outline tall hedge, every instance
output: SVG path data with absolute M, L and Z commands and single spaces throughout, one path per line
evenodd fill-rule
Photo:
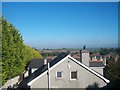
M 40 53 L 30 47 L 25 45 L 23 42 L 22 36 L 21 35 L 17 29 L 15 27 L 2 17 L 2 63 L 1 61 L 2 67 L 2 84 L 3 84 L 9 79 L 22 73 L 26 66 L 29 61 L 33 58 L 39 58 L 43 57 L 39 54 Z
M 0 18 L 0 88 L 2 85 L 2 18 Z

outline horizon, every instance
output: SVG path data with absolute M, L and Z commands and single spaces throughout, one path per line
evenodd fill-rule
M 82 50 L 84 48 L 43 48 L 39 49 L 35 48 L 35 49 L 40 50 Z M 100 47 L 98 48 L 86 48 L 86 50 L 94 50 L 107 49 L 118 49 L 118 47 L 102 47 L 104 48 Z M 33 46 L 32 48 L 34 48 Z
M 11 23 L 18 29 L 22 36 L 25 44 L 30 45 L 28 46 L 34 47 L 38 49 L 50 48 L 54 49 L 65 48 L 82 48 L 84 44 L 85 45 L 89 48 L 113 48 L 118 47 L 118 3 L 116 2 L 104 2 L 100 3 L 96 2 L 84 2 L 86 3 L 80 2 L 70 2 L 72 3 L 66 2 L 59 3 L 51 2 L 52 3 L 45 2 L 41 2 L 37 3 L 33 2 L 29 3 L 29 2 L 19 2 L 10 3 L 12 2 L 7 3 L 3 2 L 2 5 L 2 13 L 5 19 Z

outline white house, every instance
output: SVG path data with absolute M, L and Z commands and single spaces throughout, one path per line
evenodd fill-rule
M 81 50 L 82 62 L 79 61 L 75 59 L 68 54 L 64 53 L 61 54 L 56 58 L 49 63 L 41 67 L 30 75 L 30 76 L 21 82 L 20 87 L 27 87 L 31 89 L 34 88 L 52 88 L 56 89 L 61 88 L 88 88 L 88 87 L 93 85 L 93 87 L 95 83 L 96 84 L 100 87 L 106 86 L 110 81 L 104 77 L 103 76 L 102 70 L 95 69 L 93 62 L 92 64 L 90 63 L 89 52 L 84 50 L 82 52 Z M 100 65 L 99 63 L 98 66 Z M 93 64 L 93 68 L 92 66 Z M 101 69 L 100 67 L 99 69 Z M 103 68 L 103 65 L 102 66 Z

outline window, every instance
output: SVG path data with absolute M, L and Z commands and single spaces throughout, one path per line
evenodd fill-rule
M 77 78 L 77 71 L 71 71 L 71 78 L 70 76 L 71 80 L 76 80 Z
M 57 79 L 61 79 L 62 77 L 62 71 L 57 71 L 56 76 Z

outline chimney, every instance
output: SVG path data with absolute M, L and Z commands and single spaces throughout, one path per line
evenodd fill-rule
M 94 56 L 94 59 L 97 60 L 96 56 Z
M 45 57 L 44 61 L 44 65 L 48 64 L 47 63 L 47 59 Z
M 89 66 L 90 57 L 89 54 L 89 50 L 81 50 L 80 54 L 81 58 L 81 62 L 87 66 Z
M 103 56 L 100 56 L 100 60 L 103 60 L 102 57 Z
M 104 62 L 103 62 L 106 67 L 106 57 L 104 57 Z
M 93 56 L 91 60 L 95 60 L 95 58 Z

